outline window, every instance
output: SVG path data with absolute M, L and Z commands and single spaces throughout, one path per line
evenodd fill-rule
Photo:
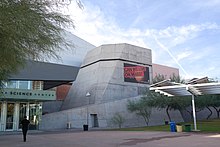
M 10 81 L 5 84 L 6 88 L 17 88 L 17 85 L 16 81 Z
M 9 88 L 24 89 L 32 89 L 32 81 L 15 81 L 11 80 L 13 81 L 9 81 L 5 83 L 5 88 Z
M 29 83 L 28 81 L 18 81 L 18 88 L 21 89 L 29 89 L 29 85 L 28 87 Z
M 32 88 L 34 90 L 42 90 L 43 88 L 43 81 L 33 81 Z

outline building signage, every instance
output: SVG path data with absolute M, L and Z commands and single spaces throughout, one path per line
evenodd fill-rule
M 135 65 L 124 63 L 124 81 L 127 82 L 142 83 L 149 84 L 149 67 L 139 66 L 140 65 Z
M 51 91 L 35 90 L 18 89 L 14 89 L 7 88 L 3 89 L 2 88 L 0 95 L 0 100 L 3 99 L 15 99 L 22 100 L 20 99 L 25 100 L 56 100 L 56 95 L 55 91 Z

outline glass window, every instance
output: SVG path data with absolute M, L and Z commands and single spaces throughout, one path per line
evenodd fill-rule
M 42 104 L 40 103 L 30 103 L 29 112 L 29 116 L 30 124 L 29 128 L 30 130 L 34 130 L 39 128 L 39 122 L 41 121 L 42 111 Z
M 4 85 L 4 88 L 11 88 L 26 89 L 32 89 L 32 81 L 8 81 L 10 82 L 6 82 Z
M 27 112 L 26 114 L 27 108 L 27 103 L 20 103 L 20 107 L 19 118 L 19 124 L 20 124 L 24 117 L 25 115 L 26 117 Z M 21 125 L 19 125 L 19 128 L 21 128 Z
M 31 89 L 36 90 L 43 90 L 43 81 L 33 81 L 32 87 L 34 87 Z
M 6 88 L 16 88 L 17 86 L 16 85 L 16 81 L 10 81 L 6 83 Z
M 7 106 L 7 110 L 6 125 L 6 129 L 13 129 L 13 124 L 14 120 L 13 122 L 14 116 L 14 112 L 15 104 L 13 103 L 8 103 Z
M 30 87 L 28 86 L 29 82 L 27 81 L 19 81 L 19 87 L 17 88 L 22 89 L 28 89 Z

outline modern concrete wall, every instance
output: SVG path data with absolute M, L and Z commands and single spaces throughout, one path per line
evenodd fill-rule
M 128 112 L 127 107 L 128 100 L 137 100 L 141 97 L 133 97 L 128 99 L 116 100 L 111 102 L 98 104 L 91 104 L 86 106 L 65 110 L 58 112 L 54 113 L 46 114 L 42 116 L 42 122 L 40 125 L 40 129 L 44 130 L 47 129 L 63 129 L 67 127 L 67 122 L 71 123 L 71 128 L 82 128 L 84 124 L 87 124 L 87 113 L 88 115 L 88 123 L 90 129 L 92 126 L 92 118 L 90 114 L 97 114 L 99 128 L 115 128 L 119 127 L 117 125 L 112 123 L 112 117 L 116 114 L 114 113 L 119 113 L 125 120 L 125 121 L 122 125 L 122 127 L 129 127 L 146 126 L 144 119 L 140 116 L 138 116 L 134 113 L 132 113 Z M 168 120 L 166 113 L 164 109 L 161 109 L 160 111 L 156 109 L 152 109 L 152 116 L 151 114 L 149 125 L 151 126 L 164 124 L 164 120 Z M 183 120 L 179 111 L 172 111 L 171 110 L 170 115 L 171 116 L 173 121 L 178 122 L 182 122 Z
M 85 66 L 96 61 L 103 59 L 122 59 L 145 64 L 151 65 L 152 63 L 152 57 L 151 50 L 149 49 L 144 48 L 128 44 L 124 43 L 120 44 L 111 44 L 103 45 L 89 51 L 85 57 L 85 58 L 81 66 Z
M 208 119 L 206 118 L 211 119 L 217 118 L 217 113 L 215 109 L 213 108 L 209 108 L 212 112 L 212 113 L 206 108 L 203 109 L 203 110 L 196 112 L 196 119 L 199 120 L 206 120 Z M 182 110 L 181 113 L 181 115 L 184 121 L 187 122 L 192 122 L 193 120 L 192 112 L 192 108 L 191 106 L 187 108 L 188 112 L 186 110 Z M 191 114 L 189 113 L 190 111 L 191 113 Z M 196 106 L 196 103 L 195 104 Z M 209 116 L 210 115 L 212 116 Z
M 151 50 L 127 44 L 113 44 L 111 45 L 103 45 L 92 50 L 88 52 L 85 58 L 77 77 L 68 94 L 62 106 L 62 110 L 83 106 L 89 104 L 95 104 L 104 103 L 120 99 L 128 98 L 137 96 L 143 94 L 144 90 L 150 85 L 137 83 L 124 82 L 124 63 L 145 66 L 149 67 L 150 73 L 150 81 L 152 76 L 152 70 L 151 66 L 152 62 L 151 55 Z M 88 92 L 90 95 L 89 97 L 85 97 Z
M 61 107 L 63 103 L 63 101 L 57 100 L 55 101 L 49 101 L 43 102 L 42 109 L 42 114 L 44 114 L 56 112 L 60 111 Z

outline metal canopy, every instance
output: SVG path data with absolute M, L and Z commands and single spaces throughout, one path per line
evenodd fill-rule
M 168 86 L 162 86 L 158 85 L 156 88 L 155 84 L 150 86 L 150 90 L 154 90 L 155 92 L 159 92 L 168 96 L 188 96 L 192 95 L 192 94 L 196 96 L 200 95 L 213 94 L 220 94 L 220 83 L 210 83 L 192 84 L 186 84 L 172 85 L 171 86 L 172 82 L 168 82 L 171 84 Z
M 165 80 L 157 83 L 150 86 L 150 90 L 154 91 L 167 96 L 192 96 L 193 117 L 194 119 L 194 128 L 195 132 L 197 130 L 196 119 L 195 107 L 194 96 L 204 95 L 215 94 L 220 94 L 220 83 L 207 83 L 208 81 L 208 77 L 204 77 L 206 78 L 196 79 L 194 79 L 185 84 L 176 83 L 174 82 L 170 82 L 170 80 Z

